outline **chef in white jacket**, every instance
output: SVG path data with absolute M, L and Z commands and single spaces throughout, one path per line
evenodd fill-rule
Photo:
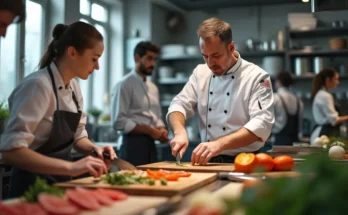
M 167 119 L 174 133 L 174 137 L 170 143 L 172 150 L 172 155 L 176 156 L 179 152 L 181 158 L 189 145 L 184 121 L 197 113 L 199 120 L 201 142 L 194 150 L 191 157 L 192 164 L 205 165 L 208 161 L 215 162 L 233 162 L 236 155 L 241 152 L 258 152 L 269 136 L 274 122 L 273 95 L 270 77 L 266 72 L 254 64 L 243 59 L 235 49 L 232 39 L 232 31 L 229 24 L 216 18 L 211 18 L 202 22 L 197 31 L 202 56 L 206 63 L 198 65 L 194 70 L 183 90 L 174 98 L 169 108 Z
M 317 74 L 313 81 L 312 90 L 312 97 L 313 101 L 312 108 L 314 120 L 316 124 L 311 135 L 311 144 L 314 144 L 316 138 L 322 135 L 333 136 L 339 135 L 339 128 L 340 124 L 348 120 L 348 116 L 339 116 L 339 106 L 335 101 L 331 93 L 328 92 L 329 90 L 337 87 L 339 83 L 339 74 L 333 69 L 328 68 L 323 70 L 318 74 Z

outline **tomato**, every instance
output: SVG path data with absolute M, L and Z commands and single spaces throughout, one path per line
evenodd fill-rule
M 190 177 L 191 175 L 192 174 L 184 171 L 175 171 L 174 173 L 178 175 L 180 177 Z
M 77 207 L 70 203 L 65 199 L 63 198 L 43 193 L 39 195 L 38 200 L 41 205 L 47 212 L 57 214 L 62 214 L 66 215 L 71 214 L 77 214 L 79 213 L 79 209 Z
M 46 215 L 46 213 L 44 209 L 38 204 L 36 203 L 22 203 L 10 205 L 8 205 L 0 203 L 0 214 L 3 215 Z
M 250 173 L 253 171 L 257 164 L 257 160 L 254 154 L 252 153 L 240 153 L 235 159 L 234 165 L 236 173 L 237 172 Z
M 96 189 L 98 190 L 95 190 L 103 195 L 107 196 L 112 199 L 115 200 L 126 200 L 128 197 L 128 195 L 122 192 L 117 190 L 105 189 Z
M 168 174 L 163 176 L 163 178 L 164 178 L 169 181 L 177 181 L 179 179 L 179 175 L 178 175 L 174 173 L 170 174 Z
M 344 157 L 344 159 L 348 159 L 348 154 L 345 154 Z
M 273 167 L 274 169 L 274 164 L 273 159 L 270 155 L 263 153 L 258 153 L 257 155 L 256 153 L 257 164 L 258 162 L 257 167 L 260 167 L 267 171 L 272 171 Z
M 275 165 L 274 169 L 278 171 L 289 171 L 293 169 L 294 167 L 294 160 L 290 156 L 282 155 L 281 156 L 277 156 L 277 157 L 273 159 Z
M 87 196 L 84 192 L 77 190 L 72 190 L 72 189 L 66 191 L 66 195 L 70 201 L 71 201 L 81 208 L 89 210 L 97 210 L 101 207 L 95 197 L 88 195 Z

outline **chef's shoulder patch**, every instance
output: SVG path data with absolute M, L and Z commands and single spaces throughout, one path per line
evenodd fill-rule
M 266 79 L 262 80 L 259 82 L 260 86 L 260 87 L 271 88 L 271 83 L 269 79 Z

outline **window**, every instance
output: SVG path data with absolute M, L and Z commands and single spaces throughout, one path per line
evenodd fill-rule
M 97 30 L 103 35 L 104 39 L 104 51 L 102 56 L 99 60 L 99 70 L 93 72 L 93 74 L 86 80 L 79 80 L 80 85 L 84 98 L 84 109 L 85 111 L 93 107 L 99 109 L 103 111 L 106 106 L 104 99 L 107 91 L 108 81 L 108 54 L 109 52 L 107 48 L 108 47 L 109 21 L 109 14 L 107 6 L 103 5 L 99 1 L 91 0 L 80 0 L 80 14 L 81 16 L 80 21 L 86 22 L 96 27 Z
M 39 2 L 35 2 L 31 0 L 26 0 L 26 10 L 25 33 L 25 52 L 24 77 L 31 73 L 38 70 L 38 65 L 42 55 L 43 55 L 43 32 L 44 28 L 43 17 L 43 6 Z
M 16 85 L 17 75 L 17 63 L 18 55 L 17 57 L 18 43 L 18 25 L 10 25 L 7 31 L 6 37 L 0 39 L 0 96 L 0 102 L 7 100 L 7 99 Z

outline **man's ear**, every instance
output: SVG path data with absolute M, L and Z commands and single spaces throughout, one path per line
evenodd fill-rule
M 70 46 L 69 48 L 68 46 L 67 53 L 68 57 L 74 59 L 75 59 L 75 58 L 77 55 L 78 54 L 76 49 L 74 47 Z
M 134 56 L 134 60 L 136 64 L 137 63 L 140 62 L 141 56 L 140 58 L 139 54 L 137 54 Z
M 235 46 L 233 41 L 231 41 L 228 45 L 228 49 L 232 54 L 235 50 Z

